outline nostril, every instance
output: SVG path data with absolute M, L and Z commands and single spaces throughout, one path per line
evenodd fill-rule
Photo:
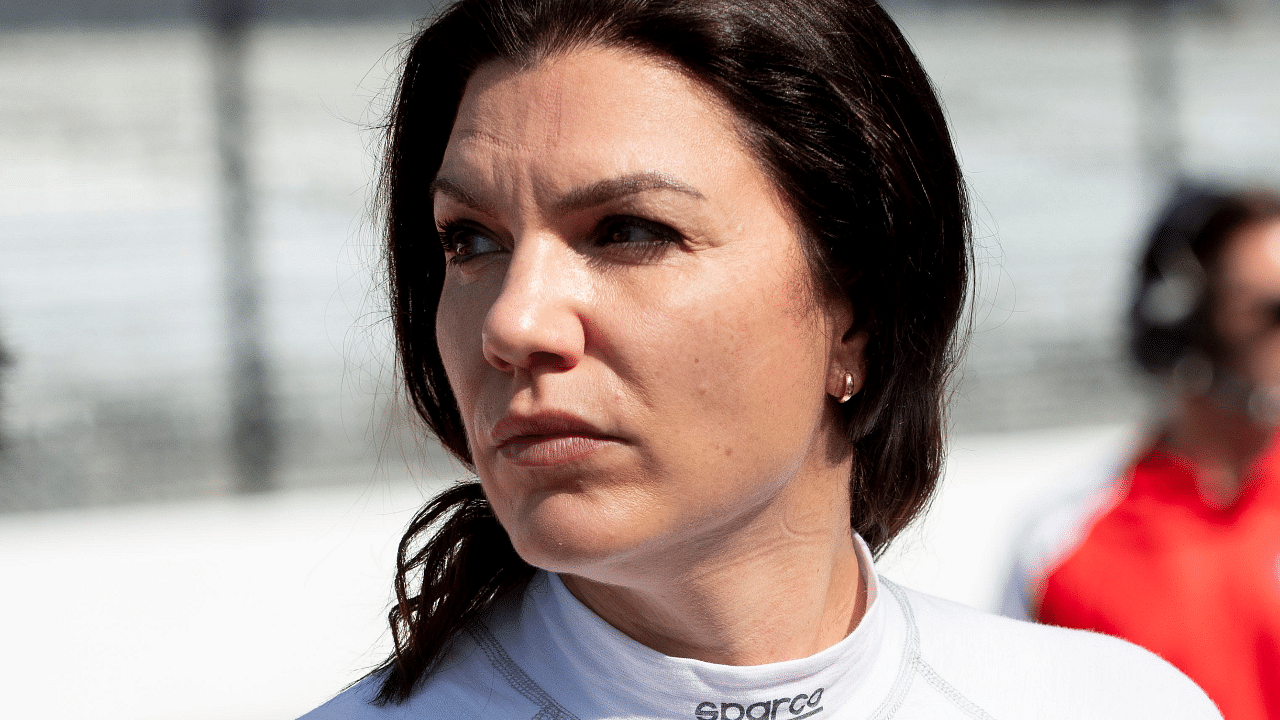
M 487 358 L 492 366 L 502 372 L 512 372 L 514 369 L 514 365 L 494 355 L 490 354 Z
M 528 358 L 528 364 L 530 369 L 539 367 L 562 368 L 570 367 L 572 364 L 567 358 L 557 353 L 551 352 L 532 352 Z
M 511 359 L 508 359 L 495 345 L 486 338 L 483 342 L 483 355 L 490 365 L 502 372 L 512 372 L 515 366 Z

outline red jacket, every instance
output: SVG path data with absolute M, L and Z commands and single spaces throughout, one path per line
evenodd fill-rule
M 1049 624 L 1093 630 L 1127 639 L 1158 653 L 1197 682 L 1219 706 L 1226 720 L 1280 720 L 1280 443 L 1274 443 L 1251 469 L 1243 494 L 1228 508 L 1216 508 L 1206 503 L 1197 490 L 1193 463 L 1166 450 L 1152 449 L 1093 502 L 1094 512 L 1083 517 L 1069 544 L 1030 578 L 1034 618 Z

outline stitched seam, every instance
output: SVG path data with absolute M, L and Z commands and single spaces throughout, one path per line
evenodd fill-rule
M 929 665 L 921 659 L 917 658 L 915 665 L 919 673 L 923 676 L 927 683 L 944 696 L 954 705 L 976 720 L 995 720 L 992 716 L 968 699 L 945 680 Z
M 887 580 L 880 578 L 881 585 L 891 591 L 903 613 L 907 632 L 907 636 L 898 673 L 889 694 L 872 715 L 872 720 L 887 720 L 895 715 L 903 703 L 909 688 L 914 669 L 919 657 L 919 634 L 910 605 L 901 589 Z
M 564 708 L 538 685 L 513 661 L 487 626 L 476 622 L 466 630 L 480 646 L 493 666 L 516 691 L 540 707 L 540 711 L 534 716 L 534 720 L 578 720 L 577 717 Z

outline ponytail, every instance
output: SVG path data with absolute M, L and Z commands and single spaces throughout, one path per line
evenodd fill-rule
M 475 621 L 504 594 L 524 586 L 536 571 L 517 554 L 476 481 L 455 486 L 437 496 L 415 515 L 399 545 L 395 583 L 396 605 L 387 613 L 394 645 L 393 654 L 370 675 L 379 677 L 382 682 L 374 702 L 379 705 L 404 702 L 434 669 L 458 631 Z M 430 531 L 439 522 L 439 529 L 434 534 Z

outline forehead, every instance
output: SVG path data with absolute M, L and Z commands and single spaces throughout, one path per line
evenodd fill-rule
M 590 181 L 602 174 L 661 171 L 679 174 L 709 169 L 708 157 L 723 171 L 745 160 L 752 164 L 735 128 L 732 114 L 702 85 L 666 62 L 626 49 L 589 47 L 558 54 L 525 68 L 506 61 L 492 61 L 479 67 L 469 80 L 451 133 L 442 174 L 452 169 L 475 171 L 480 166 L 541 168 L 570 182 Z
M 1231 286 L 1276 294 L 1280 294 L 1280 218 L 1274 218 L 1267 221 L 1252 223 L 1237 230 L 1224 248 L 1219 263 L 1219 272 L 1224 283 Z

